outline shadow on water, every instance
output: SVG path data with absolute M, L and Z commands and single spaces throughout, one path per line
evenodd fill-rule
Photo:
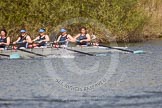
M 162 105 L 162 92 L 151 91 L 147 91 L 142 95 L 123 96 L 101 96 L 103 97 L 95 96 L 86 96 L 78 97 L 78 100 L 75 96 L 75 99 L 68 99 L 63 97 L 60 99 L 54 99 L 50 97 L 40 97 L 19 99 L 0 99 L 0 107 L 13 108 L 11 107 L 18 108 L 26 108 L 25 106 L 37 107 L 44 106 L 42 107 L 46 106 L 48 108 L 52 108 L 50 107 L 59 105 L 60 107 L 61 108 L 67 105 L 73 107 L 73 106 L 81 108 L 90 108 L 93 106 L 94 108 L 98 108 L 117 107 L 139 107 L 143 108 L 143 106 L 148 106 L 153 105 L 158 106 Z

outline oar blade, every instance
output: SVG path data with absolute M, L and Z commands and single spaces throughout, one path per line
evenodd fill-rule
M 95 54 L 95 56 L 100 57 L 104 57 L 109 55 L 107 54 L 103 54 L 105 53 L 101 54 Z
M 138 51 L 133 51 L 134 54 L 144 54 L 146 52 L 142 50 L 136 50 Z
M 10 55 L 10 59 L 20 59 L 21 57 L 21 55 L 17 53 L 12 54 Z

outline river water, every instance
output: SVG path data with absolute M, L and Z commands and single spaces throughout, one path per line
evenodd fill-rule
M 0 108 L 154 108 L 162 108 L 162 40 L 155 40 L 138 44 L 127 44 L 128 47 L 133 50 L 143 50 L 147 52 L 144 54 L 118 53 L 111 53 L 107 56 L 103 56 L 93 57 L 81 55 L 82 56 L 69 56 L 65 58 L 51 58 L 53 57 L 45 58 L 34 59 L 24 60 L 0 60 Z M 68 55 L 68 52 L 64 51 L 61 55 Z

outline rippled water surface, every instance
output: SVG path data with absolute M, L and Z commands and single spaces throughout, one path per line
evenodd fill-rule
M 141 49 L 147 52 L 144 54 L 118 53 L 112 53 L 107 56 L 103 56 L 93 57 L 83 55 L 69 58 L 51 58 L 53 57 L 39 59 L 21 60 L 0 60 L 0 108 L 154 108 L 162 108 L 162 40 L 158 40 L 127 46 L 133 50 Z

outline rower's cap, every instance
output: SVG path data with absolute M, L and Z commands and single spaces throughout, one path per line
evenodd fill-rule
M 19 31 L 22 33 L 25 33 L 26 31 L 27 30 L 23 29 Z
M 45 29 L 42 29 L 42 28 L 38 31 L 41 33 L 45 32 Z
M 62 32 L 60 33 L 67 32 L 67 30 L 63 28 L 59 31 Z

